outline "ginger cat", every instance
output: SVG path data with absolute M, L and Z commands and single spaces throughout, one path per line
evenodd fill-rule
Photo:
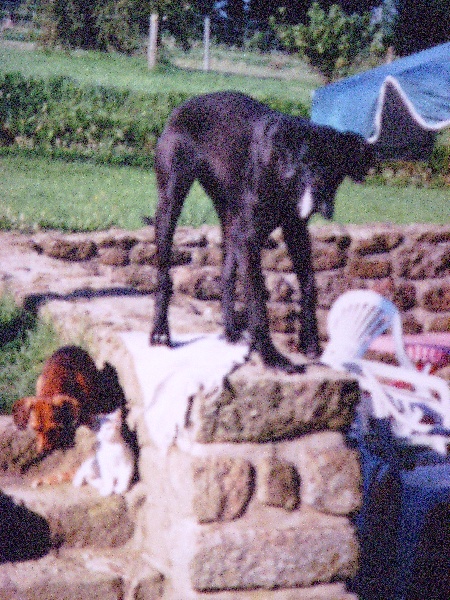
M 36 431 L 37 449 L 41 455 L 59 447 L 66 447 L 72 443 L 76 427 L 82 424 L 89 424 L 92 416 L 101 412 L 109 412 L 108 399 L 102 394 L 101 375 L 89 354 L 81 348 L 74 346 L 66 346 L 57 350 L 45 363 L 36 384 L 36 396 L 21 398 L 14 403 L 12 411 L 14 422 L 21 429 L 27 428 Z

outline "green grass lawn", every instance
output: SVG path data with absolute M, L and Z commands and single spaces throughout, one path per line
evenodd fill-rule
M 194 53 L 183 57 L 178 51 L 176 63 L 189 68 L 182 68 L 175 65 L 153 71 L 148 70 L 145 56 L 128 57 L 117 53 L 104 53 L 79 50 L 68 52 L 54 50 L 50 52 L 17 45 L 4 44 L 0 43 L 0 72 L 20 71 L 25 77 L 48 78 L 58 75 L 69 76 L 84 84 L 120 87 L 139 92 L 185 92 L 193 95 L 206 92 L 230 89 L 239 90 L 257 97 L 261 95 L 300 100 L 310 106 L 312 91 L 320 85 L 320 80 L 301 61 L 285 62 L 285 67 L 273 68 L 258 64 L 245 68 L 245 64 L 255 55 L 254 61 L 258 58 L 258 54 L 221 51 L 222 61 L 224 55 L 228 56 L 229 68 L 235 72 L 211 71 L 206 73 L 201 70 L 201 59 Z M 287 70 L 292 76 L 284 77 L 281 86 L 279 75 Z
M 0 227 L 6 229 L 54 228 L 68 231 L 104 229 L 113 226 L 134 230 L 142 226 L 141 215 L 153 215 L 157 199 L 154 172 L 129 167 L 101 166 L 87 162 L 68 162 L 23 155 L 0 155 Z M 449 188 L 429 189 L 422 188 L 361 185 L 345 182 L 338 191 L 335 221 L 342 223 L 362 223 L 380 221 L 391 221 L 395 223 L 429 222 L 448 223 L 450 219 L 450 192 Z M 179 223 L 197 226 L 206 223 L 216 223 L 217 219 L 211 202 L 198 185 L 192 189 Z

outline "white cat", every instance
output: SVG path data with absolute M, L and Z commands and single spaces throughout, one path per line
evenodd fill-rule
M 128 490 L 134 471 L 134 457 L 133 453 L 124 440 L 121 434 L 122 416 L 122 410 L 118 409 L 112 413 L 98 417 L 99 428 L 97 433 L 96 454 L 83 462 L 74 476 L 73 485 L 79 487 L 85 483 L 92 485 L 103 496 L 108 496 L 114 493 L 122 494 Z

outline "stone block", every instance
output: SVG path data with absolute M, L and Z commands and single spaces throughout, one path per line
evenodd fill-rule
M 350 260 L 348 268 L 350 276 L 355 278 L 370 279 L 379 279 L 390 276 L 391 270 L 391 261 L 389 256 L 381 256 L 377 258 L 370 257 L 368 258 L 354 258 Z
M 288 272 L 292 272 L 292 262 L 288 254 L 284 243 L 280 243 L 275 249 L 263 249 L 262 254 L 261 262 L 263 270 L 273 271 Z
M 450 284 L 444 283 L 439 286 L 434 286 L 426 292 L 423 296 L 421 304 L 428 310 L 432 312 L 446 312 L 450 311 Z
M 254 589 L 262 588 L 267 589 L 311 586 L 316 583 L 323 583 L 354 576 L 357 568 L 358 546 L 354 530 L 347 520 L 340 517 L 330 517 L 315 513 L 306 517 L 295 527 L 286 527 L 267 528 L 262 526 L 244 527 L 241 520 L 233 524 L 225 524 L 219 528 L 208 525 L 198 541 L 197 551 L 190 564 L 190 572 L 193 587 L 199 591 Z
M 299 469 L 301 480 L 301 501 L 321 511 L 338 515 L 347 515 L 358 509 L 361 504 L 361 478 L 358 453 L 347 447 L 341 434 L 337 432 L 322 432 L 308 436 L 300 441 L 301 447 L 299 454 Z
M 113 246 L 115 247 L 104 248 L 99 251 L 99 262 L 106 265 L 115 266 L 123 266 L 129 264 L 129 252 L 126 248 Z
M 83 566 L 74 561 L 62 561 L 50 555 L 40 560 L 8 564 L 0 567 L 0 600 L 91 600 L 95 599 L 108 600 L 122 600 L 124 591 L 123 582 L 118 574 L 99 572 L 90 572 Z
M 397 247 L 398 247 L 403 240 L 403 236 L 400 232 L 392 231 L 388 231 L 384 232 L 379 232 L 372 234 L 367 232 L 367 236 L 361 237 L 355 237 L 355 238 L 351 246 L 351 251 L 361 256 L 373 254 L 378 254 L 388 252 Z
M 52 258 L 61 259 L 71 261 L 84 261 L 94 257 L 97 253 L 97 247 L 95 243 L 89 239 L 71 238 L 70 237 L 60 238 L 49 237 L 42 240 L 40 244 L 41 250 L 44 254 Z
M 15 473 L 19 474 L 23 472 L 38 459 L 38 455 L 36 448 L 36 438 L 35 433 L 29 430 L 19 430 L 13 423 L 12 417 L 6 416 L 0 416 L 0 471 L 7 473 Z
M 299 498 L 299 487 L 300 483 L 299 476 L 294 465 L 288 463 L 274 458 L 269 458 L 261 461 L 257 467 L 257 498 L 263 504 L 283 508 L 286 510 L 292 510 L 297 507 Z
M 272 302 L 267 304 L 268 317 L 271 331 L 282 333 L 293 333 L 297 331 L 300 315 L 300 311 L 295 305 L 278 302 Z
M 154 265 L 156 260 L 156 245 L 153 243 L 145 242 L 141 242 L 136 244 L 130 252 L 129 258 L 131 263 L 143 265 L 143 264 Z
M 355 405 L 359 398 L 359 390 L 357 382 L 345 374 L 339 374 L 326 368 L 310 367 L 305 375 L 290 375 L 265 369 L 254 364 L 250 361 L 229 375 L 221 392 L 208 395 L 199 393 L 194 401 L 196 417 L 195 422 L 195 432 L 196 440 L 203 443 L 216 442 L 263 442 L 291 438 L 315 429 L 339 429 L 351 422 Z
M 409 279 L 416 280 L 423 280 L 428 278 L 445 277 L 450 275 L 450 254 L 448 250 L 448 245 L 439 246 L 410 244 L 401 249 L 396 258 L 396 265 L 395 270 L 398 276 Z
M 227 458 L 219 457 L 200 460 L 193 464 L 193 479 L 195 488 L 193 504 L 194 511 L 200 524 L 215 521 L 225 521 L 235 519 L 243 514 L 253 492 L 253 474 L 250 462 L 239 458 Z
M 346 262 L 346 252 L 333 245 L 327 244 L 315 244 L 313 247 L 312 257 L 313 267 L 315 271 L 333 270 L 344 266 Z

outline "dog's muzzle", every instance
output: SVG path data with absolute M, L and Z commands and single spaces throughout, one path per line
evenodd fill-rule
M 318 213 L 328 220 L 332 219 L 334 212 L 334 207 L 333 203 L 325 200 L 317 204 L 315 198 L 311 185 L 308 185 L 305 189 L 297 205 L 298 214 L 302 220 L 308 220 L 314 213 Z

